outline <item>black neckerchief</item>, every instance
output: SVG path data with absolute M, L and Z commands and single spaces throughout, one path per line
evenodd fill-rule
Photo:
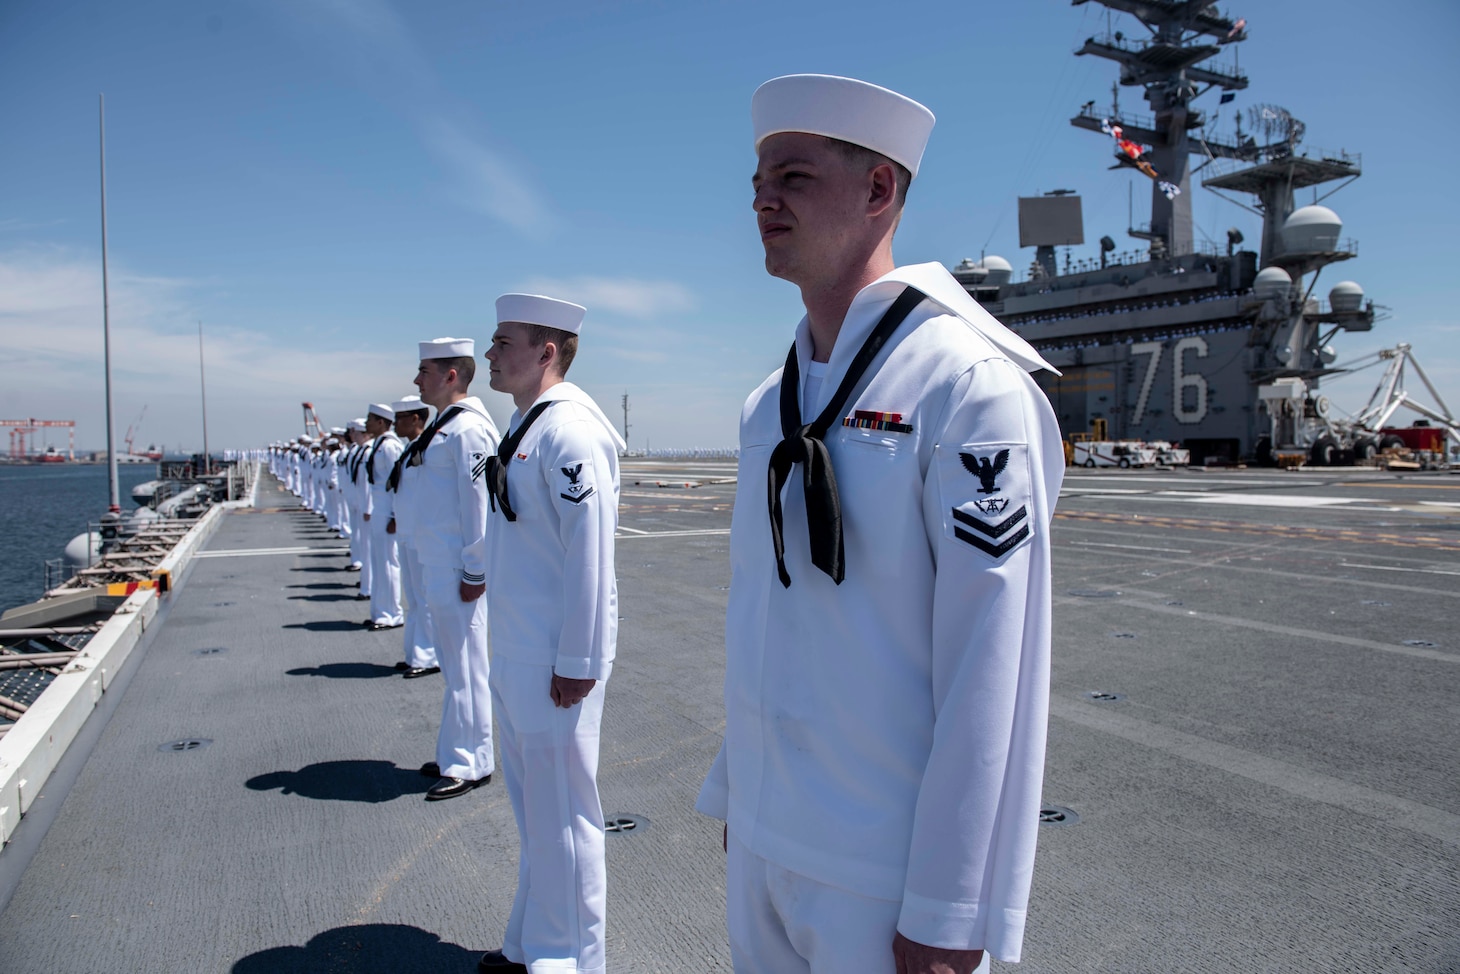
M 358 484 L 358 475 L 361 463 L 365 452 L 362 444 L 356 444 L 354 448 L 354 452 L 350 460 L 350 478 L 352 483 Z
M 845 575 L 841 514 L 834 470 L 823 439 L 863 380 L 864 375 L 882 347 L 911 311 L 924 300 L 925 295 L 909 285 L 878 322 L 854 358 L 831 400 L 813 423 L 802 425 L 798 398 L 800 379 L 796 345 L 792 344 L 781 380 L 779 399 L 783 440 L 773 449 L 768 467 L 769 510 L 773 543 L 779 578 L 786 588 L 792 583 L 784 562 L 783 520 L 780 495 L 793 465 L 802 464 L 809 539 L 813 564 L 840 585 Z
M 404 451 L 393 468 L 387 483 L 387 490 L 393 491 L 398 489 L 401 469 L 407 466 L 417 466 L 422 462 L 427 448 L 436 435 L 446 423 L 465 409 L 459 405 L 453 405 L 440 413 L 434 421 Z
M 365 467 L 369 484 L 373 486 L 375 483 L 375 477 L 373 467 L 373 462 L 377 453 L 385 438 L 392 434 L 388 431 L 376 438 L 370 450 L 368 458 L 365 462 Z
M 514 522 L 518 518 L 509 503 L 507 468 L 518 446 L 528 430 L 545 409 L 556 401 L 545 401 L 537 404 L 526 414 L 517 429 L 501 441 L 497 454 L 486 459 L 486 481 L 491 508 L 494 512 L 498 507 L 509 522 Z
M 386 490 L 390 492 L 398 492 L 401 476 L 401 471 L 412 454 L 412 447 L 420 440 L 420 436 L 408 444 L 394 463 L 387 479 Z

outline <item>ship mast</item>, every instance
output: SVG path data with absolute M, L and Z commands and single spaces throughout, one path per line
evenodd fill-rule
M 100 182 L 103 304 L 105 396 L 105 406 L 108 464 L 109 502 L 108 509 L 110 513 L 120 513 L 118 460 L 115 449 L 109 319 L 109 306 L 107 268 L 107 243 L 104 97 L 99 94 L 100 170 Z
M 1117 101 L 1107 113 L 1087 104 L 1070 124 L 1099 133 L 1106 118 L 1122 127 L 1128 139 L 1151 147 L 1146 156 L 1161 180 L 1177 186 L 1180 192 L 1170 198 L 1153 180 L 1151 220 L 1147 228 L 1131 227 L 1131 236 L 1151 241 L 1153 254 L 1162 248 L 1173 257 L 1192 252 L 1193 238 L 1190 191 L 1190 157 L 1194 150 L 1190 133 L 1204 128 L 1205 114 L 1191 105 L 1192 101 L 1213 87 L 1228 91 L 1246 89 L 1249 80 L 1234 67 L 1200 66 L 1230 44 L 1246 40 L 1245 25 L 1218 14 L 1214 3 L 1191 0 L 1093 0 L 1109 9 L 1134 15 L 1150 34 L 1146 39 L 1132 40 L 1119 31 L 1088 38 L 1076 54 L 1101 57 L 1120 63 L 1120 85 L 1143 88 L 1153 116 L 1122 115 Z M 1201 151 L 1217 157 L 1250 158 L 1246 147 L 1203 141 Z M 1121 153 L 1117 158 L 1122 165 L 1131 166 L 1133 162 Z M 1092 0 L 1071 0 L 1076 7 Z

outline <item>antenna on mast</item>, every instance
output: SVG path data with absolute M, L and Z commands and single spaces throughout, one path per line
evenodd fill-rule
M 201 412 L 203 432 L 203 471 L 205 475 L 211 473 L 211 461 L 209 452 L 208 441 L 206 407 L 206 391 L 204 359 L 203 334 L 201 320 L 198 324 L 200 371 L 201 403 Z
M 107 259 L 106 181 L 105 160 L 104 94 L 99 94 L 100 166 L 103 306 L 105 392 L 109 489 L 109 512 L 120 513 L 118 460 L 115 447 L 110 347 Z
M 626 390 L 622 397 L 623 423 L 623 435 L 626 446 L 628 441 L 630 426 L 628 421 L 629 409 L 629 397 Z
M 1095 0 L 1108 10 L 1131 15 L 1151 33 L 1149 38 L 1134 42 L 1118 30 L 1087 39 L 1076 55 L 1091 55 L 1115 62 L 1121 67 L 1117 81 L 1112 84 L 1112 110 L 1122 129 L 1123 138 L 1133 145 L 1150 147 L 1117 157 L 1120 165 L 1134 164 L 1152 180 L 1150 227 L 1132 230 L 1132 236 L 1150 241 L 1153 248 L 1177 257 L 1193 251 L 1193 223 L 1190 194 L 1190 157 L 1195 147 L 1190 134 L 1206 125 L 1206 114 L 1192 104 L 1202 93 L 1215 87 L 1229 93 L 1247 88 L 1249 80 L 1236 68 L 1208 63 L 1227 45 L 1245 40 L 1245 21 L 1234 21 L 1213 11 L 1211 3 L 1140 2 L 1131 0 Z M 1143 90 L 1151 115 L 1120 118 L 1119 89 L 1122 84 Z M 1073 126 L 1110 136 L 1110 120 L 1083 111 L 1070 121 Z M 1208 155 L 1240 159 L 1239 149 L 1208 141 Z

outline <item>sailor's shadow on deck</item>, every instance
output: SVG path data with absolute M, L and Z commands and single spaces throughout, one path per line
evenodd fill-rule
M 276 771 L 256 776 L 245 782 L 247 788 L 257 791 L 279 791 L 284 795 L 295 795 L 316 800 L 373 803 L 383 803 L 407 796 L 424 794 L 435 781 L 423 776 L 414 768 L 400 768 L 386 760 L 338 760 L 308 765 L 296 771 Z
M 302 623 L 292 623 L 286 624 L 281 628 L 290 629 L 299 629 L 311 632 L 336 632 L 353 631 L 358 632 L 362 630 L 362 623 L 341 619 L 332 620 L 318 620 Z
M 473 972 L 480 952 L 442 941 L 437 935 L 417 927 L 397 924 L 364 924 L 332 928 L 312 937 L 306 945 L 270 948 L 247 956 L 233 966 L 230 974 L 318 974 L 337 971 L 355 974 L 407 974 L 414 972 L 451 974 L 455 972 Z
M 357 600 L 355 595 L 343 593 L 319 593 L 315 594 L 286 596 L 290 600 L 298 600 L 320 602 L 351 601 Z
M 400 671 L 394 667 L 368 662 L 342 662 L 338 663 L 327 663 L 311 667 L 300 667 L 286 671 L 286 675 L 309 676 L 319 676 L 334 679 L 372 679 L 399 675 Z
M 286 588 L 295 589 L 307 589 L 311 590 L 324 589 L 345 589 L 356 588 L 359 586 L 354 582 L 318 582 L 314 583 L 297 583 L 286 586 Z

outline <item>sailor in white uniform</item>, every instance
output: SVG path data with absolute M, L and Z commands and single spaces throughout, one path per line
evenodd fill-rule
M 402 452 L 387 479 L 387 497 L 389 504 L 387 533 L 395 538 L 399 553 L 401 586 L 404 616 L 403 644 L 404 659 L 396 665 L 408 680 L 440 672 L 433 641 L 429 613 L 422 584 L 422 569 L 413 542 L 418 516 L 419 467 L 411 467 L 402 462 L 406 454 Z M 415 441 L 428 425 L 430 410 L 418 396 L 407 396 L 390 404 L 395 415 L 395 431 L 407 445 Z
M 302 497 L 301 476 L 301 456 L 304 451 L 308 436 L 302 436 L 289 445 L 286 487 L 297 497 Z
M 344 427 L 336 427 L 331 430 L 334 445 L 330 450 L 327 481 L 329 486 L 328 499 L 328 517 L 329 525 L 341 540 L 347 539 L 349 535 L 347 506 L 345 502 L 346 476 L 344 465 L 345 450 L 348 444 L 348 430 Z
M 338 456 L 340 448 L 339 438 L 332 433 L 325 441 L 325 452 L 322 459 L 321 480 L 324 491 L 322 513 L 329 528 L 337 532 L 339 528 L 337 499 L 339 494 L 338 485 Z
M 308 502 L 310 510 L 325 519 L 325 449 L 321 441 L 311 444 L 308 480 Z
M 359 571 L 363 568 L 362 551 L 366 551 L 366 532 L 364 528 L 359 468 L 364 455 L 367 437 L 365 430 L 366 422 L 363 418 L 352 419 L 348 425 L 350 446 L 345 459 L 345 498 L 349 514 L 348 519 L 350 543 L 350 561 L 347 568 L 352 571 Z
M 351 467 L 351 486 L 353 493 L 354 516 L 356 521 L 355 554 L 360 560 L 357 600 L 370 600 L 372 571 L 370 527 L 363 517 L 368 493 L 368 483 L 364 469 L 364 461 L 373 442 L 372 437 L 366 431 L 369 416 L 358 418 L 360 446 Z
M 355 439 L 353 421 L 346 424 L 340 437 L 341 448 L 336 458 L 339 467 L 338 476 L 339 491 L 337 497 L 339 508 L 339 534 L 343 540 L 352 540 L 354 527 L 351 522 L 351 510 L 352 486 L 349 481 L 349 464 L 355 450 Z
M 418 517 L 413 539 L 422 570 L 422 582 L 432 627 L 433 641 L 446 686 L 436 760 L 422 767 L 422 772 L 440 776 L 425 796 L 431 801 L 457 797 L 489 781 L 494 768 L 485 593 L 487 496 L 484 476 L 487 458 L 495 454 L 500 436 L 484 405 L 468 391 L 475 374 L 474 343 L 471 339 L 444 338 L 420 343 L 420 365 L 415 381 L 423 402 L 437 410 L 437 417 L 415 442 L 405 463 L 419 468 Z
M 312 457 L 312 439 L 307 435 L 302 435 L 293 449 L 292 468 L 292 490 L 307 507 L 306 486 L 307 469 L 309 461 Z
M 399 628 L 403 624 L 398 547 L 394 535 L 388 532 L 391 502 L 386 490 L 388 476 L 405 445 L 393 431 L 394 413 L 388 404 L 375 403 L 368 406 L 366 433 L 374 439 L 362 463 L 362 476 L 365 481 L 363 519 L 370 535 L 371 573 L 371 613 L 366 625 L 372 630 Z
M 614 552 L 619 486 L 618 454 L 625 444 L 593 399 L 563 377 L 575 356 L 584 307 L 538 295 L 506 294 L 497 299 L 498 325 L 487 357 L 493 390 L 510 394 L 516 406 L 508 435 L 487 465 L 490 494 L 488 593 L 492 654 L 491 680 L 503 773 L 520 835 L 518 888 L 501 949 L 481 958 L 480 971 L 597 972 L 604 971 L 605 901 L 604 830 L 596 778 L 604 688 L 614 660 L 618 617 Z
M 305 508 L 312 508 L 312 464 L 314 456 L 314 444 L 311 442 L 301 443 L 299 460 L 298 493 Z
M 727 822 L 727 920 L 735 969 L 742 972 L 968 972 L 1020 957 L 1038 825 L 1048 701 L 1050 633 L 1049 525 L 1065 467 L 1057 422 L 1029 371 L 1049 367 L 1031 347 L 984 312 L 939 264 L 896 267 L 891 246 L 908 183 L 915 177 L 934 118 L 926 108 L 892 91 L 848 79 L 801 74 L 767 82 L 751 102 L 758 158 L 754 201 L 768 272 L 799 286 L 806 309 L 785 365 L 749 397 L 741 417 L 739 477 L 731 534 L 732 581 L 727 612 L 726 734 L 696 807 Z

